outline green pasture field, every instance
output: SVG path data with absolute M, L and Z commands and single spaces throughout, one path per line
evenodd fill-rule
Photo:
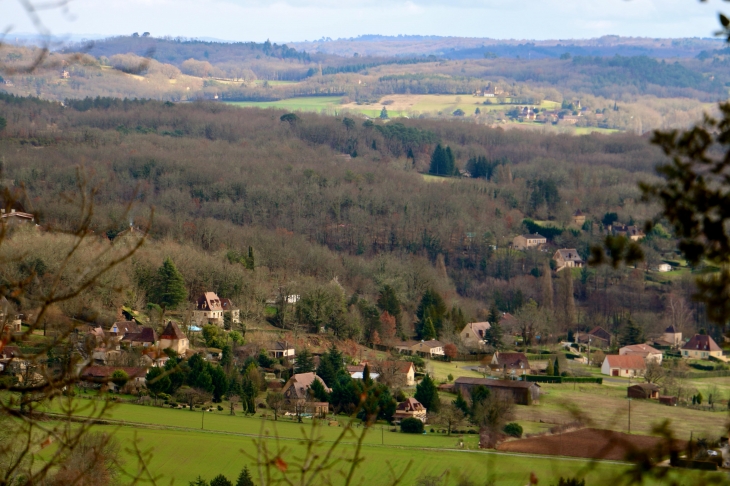
M 573 476 L 584 471 L 590 485 L 609 485 L 615 483 L 615 478 L 625 471 L 625 467 L 614 463 L 593 463 L 583 460 L 477 451 L 450 451 L 382 446 L 371 443 L 362 447 L 362 455 L 365 459 L 356 473 L 357 484 L 388 484 L 392 478 L 389 467 L 396 471 L 408 470 L 401 484 L 413 484 L 418 477 L 425 475 L 440 475 L 450 469 L 448 484 L 454 485 L 462 473 L 481 483 L 493 476 L 496 485 L 522 486 L 528 482 L 530 473 L 535 473 L 541 484 L 555 484 L 560 476 Z M 234 481 L 243 466 L 248 466 L 258 484 L 257 463 L 243 453 L 255 454 L 254 438 L 222 434 L 188 431 L 136 429 L 129 427 L 97 426 L 96 431 L 112 431 L 122 444 L 129 445 L 136 437 L 142 449 L 151 450 L 150 470 L 164 477 L 160 484 L 186 485 L 199 475 L 208 480 L 221 473 Z M 303 457 L 304 445 L 298 441 L 279 441 L 287 449 L 281 458 L 285 461 L 292 457 Z M 127 453 L 127 469 L 134 470 L 137 462 Z M 352 453 L 354 444 L 342 444 L 342 453 Z M 269 446 L 276 447 L 272 439 Z
M 332 109 L 341 105 L 341 97 L 335 96 L 329 96 L 327 97 L 305 97 L 293 98 L 269 102 L 225 102 L 233 106 L 246 107 L 271 108 L 277 108 L 295 111 L 308 111 L 319 112 L 323 110 Z
M 629 402 L 626 396 L 627 383 L 581 384 L 540 384 L 543 394 L 538 405 L 516 407 L 516 420 L 519 424 L 524 422 L 562 424 L 576 420 L 576 412 L 589 419 L 593 427 L 609 429 L 626 432 L 628 427 Z M 690 409 L 683 407 L 672 407 L 660 404 L 655 400 L 636 400 L 631 400 L 631 432 L 644 435 L 652 435 L 652 428 L 666 419 L 670 421 L 671 427 L 679 439 L 688 440 L 691 435 L 717 438 L 722 435 L 728 415 L 724 406 L 718 406 L 715 411 Z M 720 396 L 728 396 L 728 378 L 706 378 L 689 382 L 688 385 L 696 388 L 706 396 L 708 390 L 714 387 L 720 392 Z
M 455 361 L 449 362 L 433 360 L 426 360 L 426 370 L 433 374 L 431 375 L 437 383 L 446 383 L 448 375 L 452 374 L 455 379 L 461 376 L 469 377 L 484 378 L 481 373 L 471 370 L 463 369 L 466 367 L 479 366 L 479 361 Z

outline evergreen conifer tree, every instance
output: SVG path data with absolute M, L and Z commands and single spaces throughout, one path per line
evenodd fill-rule
M 246 259 L 245 265 L 247 269 L 252 270 L 254 270 L 255 266 L 255 259 L 252 246 L 249 246 L 248 251 L 248 255 Z
M 553 362 L 550 360 L 548 360 L 548 363 L 546 371 L 546 375 L 549 376 L 553 376 L 555 375 Z
M 629 318 L 623 332 L 619 343 L 623 346 L 638 344 L 642 344 L 645 340 L 642 328 L 635 323 L 631 318 Z
M 363 376 L 362 381 L 367 385 L 373 384 L 372 383 L 372 379 L 370 377 L 370 372 L 368 364 L 365 364 L 363 371 Z
M 416 391 L 414 398 L 418 401 L 430 412 L 438 412 L 440 403 L 438 395 L 438 389 L 428 373 L 427 373 L 421 382 L 416 387 Z
M 557 356 L 554 361 L 554 366 L 553 364 L 554 371 L 554 375 L 556 376 L 560 376 L 560 367 L 559 362 Z
M 400 303 L 395 291 L 392 286 L 385 284 L 380 292 L 377 302 L 378 307 L 383 311 L 387 311 L 391 316 L 395 317 L 397 327 L 400 327 L 402 311 Z
M 298 374 L 301 373 L 305 373 L 315 371 L 315 367 L 313 357 L 310 351 L 305 348 L 298 352 L 295 359 L 294 372 Z
M 424 340 L 431 340 L 436 338 L 437 334 L 435 328 L 433 324 L 433 320 L 429 317 L 427 317 L 422 332 L 422 336 Z
M 381 111 L 380 115 L 380 119 L 388 119 L 389 117 L 388 112 L 386 107 L 384 106 Z
M 444 170 L 443 175 L 458 175 L 458 169 L 455 164 L 455 158 L 451 149 L 448 145 L 444 152 Z
M 498 350 L 502 349 L 503 345 L 503 341 L 502 341 L 504 332 L 500 324 L 501 315 L 496 306 L 493 304 L 490 309 L 488 320 L 490 324 L 490 328 L 485 331 L 484 340 L 493 347 Z
M 453 402 L 454 406 L 460 410 L 466 415 L 469 413 L 469 407 L 467 402 L 463 396 L 460 389 L 458 388 L 456 397 Z
M 319 380 L 315 379 L 310 386 L 309 390 L 313 398 L 321 402 L 329 402 L 330 398 L 326 390 L 322 384 Z
M 254 483 L 250 473 L 246 465 L 241 472 L 239 476 L 235 486 L 254 486 Z
M 187 298 L 187 292 L 183 278 L 170 258 L 166 258 L 162 265 L 158 270 L 157 275 L 151 293 L 151 301 L 166 309 L 175 308 Z
M 210 482 L 210 486 L 233 486 L 232 482 L 226 478 L 226 477 L 221 474 L 219 474 Z
M 429 173 L 435 175 L 439 175 L 443 174 L 445 163 L 445 153 L 441 145 L 442 144 L 437 144 L 432 155 L 430 164 Z
M 437 335 L 440 330 L 443 319 L 447 312 L 447 308 L 441 296 L 432 289 L 430 289 L 425 292 L 417 309 L 416 313 L 418 320 L 417 328 L 416 330 L 420 337 L 423 338 L 423 330 L 426 318 L 430 317 Z

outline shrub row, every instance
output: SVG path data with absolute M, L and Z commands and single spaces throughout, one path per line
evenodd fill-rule
M 556 376 L 528 375 L 525 376 L 526 381 L 540 383 L 593 383 L 602 384 L 603 377 L 578 377 Z
M 536 361 L 543 360 L 553 360 L 558 356 L 555 354 L 534 354 L 528 353 L 524 355 L 526 356 L 528 360 L 538 360 Z
M 723 364 L 711 365 L 706 365 L 699 363 L 691 363 L 688 365 L 692 368 L 704 371 L 725 371 L 727 367 Z
M 693 372 L 686 373 L 686 377 L 690 379 L 704 378 L 721 377 L 730 377 L 730 370 L 722 370 L 720 371 Z

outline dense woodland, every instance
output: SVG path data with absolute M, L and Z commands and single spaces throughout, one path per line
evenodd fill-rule
M 623 130 L 641 133 L 658 128 L 685 128 L 710 108 L 707 103 L 724 98 L 730 78 L 730 64 L 722 50 L 704 50 L 696 57 L 659 60 L 642 55 L 607 55 L 603 53 L 565 52 L 559 57 L 518 58 L 493 56 L 459 60 L 444 56 L 423 55 L 395 56 L 336 55 L 307 52 L 271 43 L 220 43 L 138 36 L 113 38 L 87 46 L 74 45 L 61 52 L 52 52 L 31 75 L 22 71 L 42 52 L 38 49 L 6 46 L 0 56 L 4 73 L 0 89 L 19 96 L 33 96 L 60 101 L 91 96 L 152 99 L 177 102 L 202 99 L 224 101 L 272 101 L 295 97 L 322 96 L 336 97 L 343 105 L 351 102 L 378 107 L 392 95 L 428 95 L 439 94 L 471 96 L 490 82 L 504 90 L 504 101 L 513 104 L 536 105 L 543 101 L 580 103 L 586 109 L 577 125 Z M 462 119 L 485 124 L 496 124 L 515 117 L 508 115 L 513 106 L 505 105 L 504 109 L 465 113 Z M 454 109 L 441 112 L 409 113 L 410 118 L 452 118 Z M 699 43 L 700 47 L 712 47 L 712 43 Z
M 440 339 L 456 342 L 453 332 L 469 320 L 486 319 L 490 308 L 518 316 L 518 322 L 532 324 L 545 339 L 555 339 L 569 331 L 604 325 L 619 336 L 632 323 L 650 336 L 671 322 L 689 332 L 705 325 L 704 308 L 691 302 L 694 286 L 689 269 L 671 280 L 658 280 L 650 270 L 663 260 L 676 260 L 674 239 L 659 224 L 643 242 L 646 261 L 636 268 L 585 269 L 575 274 L 551 271 L 551 257 L 556 248 L 576 248 L 584 258 L 605 233 L 605 223 L 638 224 L 655 216 L 656 208 L 639 203 L 638 181 L 654 181 L 653 168 L 664 156 L 644 138 L 625 134 L 573 136 L 506 131 L 470 124 L 417 120 L 384 123 L 314 115 L 296 115 L 274 110 L 240 109 L 204 102 L 184 104 L 106 99 L 68 101 L 67 106 L 35 99 L 2 96 L 0 114 L 7 122 L 0 139 L 4 185 L 15 191 L 24 188 L 23 203 L 44 227 L 69 227 L 78 216 L 73 202 L 80 172 L 88 185 L 97 187 L 93 225 L 103 243 L 131 237 L 128 228 L 150 231 L 151 240 L 111 277 L 128 290 L 120 296 L 90 295 L 74 301 L 63 313 L 93 319 L 114 319 L 121 303 L 141 309 L 148 301 L 152 274 L 170 256 L 184 276 L 189 296 L 208 289 L 239 302 L 249 320 L 264 320 L 266 299 L 287 293 L 302 294 L 301 304 L 280 308 L 274 324 L 290 329 L 303 325 L 314 331 L 323 325 L 336 335 L 370 343 L 384 333 L 377 303 L 385 291 L 395 295 L 401 336 L 423 336 L 424 298 Z M 17 273 L 56 265 L 53 248 L 63 240 L 20 231 L 4 251 L 26 252 L 41 261 L 18 264 Z M 424 180 L 439 146 L 449 152 L 456 169 L 474 168 L 474 177 L 450 177 Z M 540 230 L 550 239 L 548 251 L 519 252 L 509 248 L 513 236 Z M 589 217 L 581 228 L 572 223 L 572 214 L 579 209 Z M 124 210 L 129 202 L 136 203 L 130 218 Z M 244 258 L 251 246 L 256 265 Z

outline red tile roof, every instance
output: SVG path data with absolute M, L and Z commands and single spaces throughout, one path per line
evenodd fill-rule
M 610 368 L 614 368 L 634 370 L 639 370 L 646 369 L 646 364 L 644 358 L 638 355 L 607 355 L 605 358 L 608 362 Z

